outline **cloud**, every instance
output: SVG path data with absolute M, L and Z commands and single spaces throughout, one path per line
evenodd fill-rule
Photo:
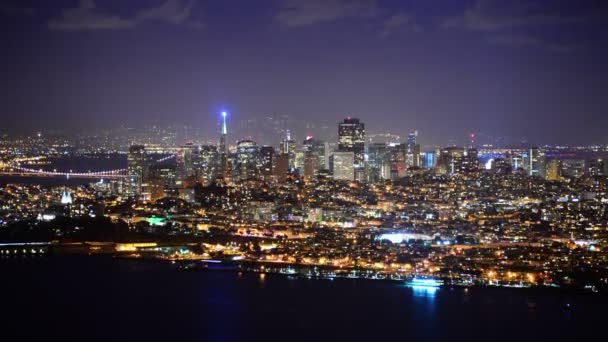
M 193 24 L 197 25 L 202 24 L 202 22 L 189 20 L 191 16 L 193 8 L 195 4 L 195 0 L 189 0 L 185 2 L 178 0 L 167 0 L 158 7 L 143 10 L 139 12 L 136 19 L 139 21 L 144 20 L 156 20 L 165 21 L 177 25 L 186 23 L 191 25 Z
M 138 11 L 133 17 L 125 18 L 109 13 L 107 13 L 97 7 L 94 0 L 80 0 L 79 7 L 64 9 L 61 15 L 57 18 L 52 19 L 48 24 L 49 29 L 53 30 L 70 31 L 93 30 L 119 30 L 132 28 L 145 21 L 154 20 L 162 21 L 177 25 L 182 25 L 191 28 L 201 28 L 205 26 L 201 20 L 192 20 L 191 15 L 196 0 L 167 0 L 157 7 L 149 8 Z
M 284 26 L 291 27 L 301 27 L 323 22 L 329 22 L 344 18 L 369 17 L 374 17 L 378 12 L 377 5 L 375 0 L 285 0 L 281 5 L 278 12 L 275 17 L 276 21 Z
M 130 20 L 124 19 L 113 15 L 107 14 L 97 9 L 93 0 L 81 0 L 78 8 L 65 9 L 60 17 L 51 20 L 47 26 L 52 30 L 64 30 L 68 31 L 81 30 L 116 30 L 128 28 L 134 26 L 134 22 Z
M 384 20 L 383 25 L 383 30 L 380 34 L 381 37 L 385 37 L 389 35 L 398 29 L 405 26 L 410 27 L 413 31 L 418 32 L 422 30 L 420 26 L 414 23 L 414 19 L 413 15 L 409 14 L 402 13 L 398 13 L 390 16 Z
M 488 42 L 495 44 L 514 46 L 537 46 L 558 52 L 567 52 L 580 48 L 583 44 L 571 44 L 556 41 L 546 34 L 563 25 L 582 25 L 600 23 L 608 18 L 608 7 L 600 0 L 584 0 L 567 2 L 561 1 L 515 0 L 506 1 L 500 0 L 476 0 L 473 5 L 465 9 L 462 15 L 445 18 L 440 25 L 444 28 L 453 28 L 470 30 L 484 33 Z
M 462 15 L 446 18 L 441 25 L 446 28 L 458 27 L 482 31 L 491 31 L 522 28 L 534 26 L 544 26 L 588 22 L 607 18 L 607 7 L 596 0 L 585 0 L 566 2 L 561 1 L 515 0 L 506 1 L 500 0 L 477 0 L 472 6 L 466 9 Z

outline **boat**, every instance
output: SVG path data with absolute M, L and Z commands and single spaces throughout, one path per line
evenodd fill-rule
M 443 285 L 444 284 L 442 280 L 436 278 L 424 277 L 413 277 L 410 281 L 406 281 L 406 285 L 412 286 L 425 287 L 439 287 Z

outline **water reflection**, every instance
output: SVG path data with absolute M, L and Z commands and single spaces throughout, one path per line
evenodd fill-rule
M 423 286 L 418 286 L 414 285 L 412 286 L 411 286 L 414 296 L 419 297 L 424 297 L 432 299 L 434 299 L 439 288 L 435 287 Z

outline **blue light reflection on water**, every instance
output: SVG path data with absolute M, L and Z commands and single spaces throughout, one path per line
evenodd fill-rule
M 414 340 L 436 340 L 439 338 L 438 333 L 440 331 L 439 326 L 439 318 L 437 315 L 437 308 L 438 302 L 436 296 L 439 289 L 438 287 L 408 284 L 404 290 L 407 291 L 406 294 L 409 298 L 405 304 L 406 307 L 408 307 L 416 312 L 416 314 L 413 318 L 409 317 L 408 320 L 412 320 L 417 328 L 413 336 Z
M 413 292 L 414 296 L 420 297 L 424 297 L 432 299 L 436 298 L 436 294 L 439 289 L 437 287 L 423 286 L 412 285 L 411 287 Z
M 167 264 L 140 260 L 123 260 L 101 257 L 58 257 L 41 259 L 3 259 L 0 263 L 0 272 L 13 281 L 0 283 L 0 292 L 14 294 L 5 298 L 11 313 L 3 317 L 3 336 L 22 336 L 22 340 L 65 340 L 88 336 L 91 342 L 116 340 L 116 330 L 125 340 L 168 341 L 293 341 L 346 341 L 403 340 L 406 335 L 408 341 L 528 341 L 596 339 L 608 301 L 607 296 L 528 289 L 488 288 L 463 289 L 414 287 L 399 283 L 345 279 L 323 281 L 267 275 L 264 286 L 260 286 L 260 274 L 223 272 L 189 272 L 172 269 Z M 126 318 L 116 313 L 117 308 L 137 308 L 137 313 Z M 82 303 L 90 303 L 87 314 L 82 316 Z M 56 329 L 70 321 L 70 329 Z M 32 316 L 31 307 L 36 307 L 37 314 Z

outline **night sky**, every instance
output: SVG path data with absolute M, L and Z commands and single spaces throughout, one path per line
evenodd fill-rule
M 154 123 L 192 124 L 209 134 L 216 134 L 219 110 L 227 109 L 231 114 L 230 120 L 244 120 L 279 114 L 332 125 L 348 114 L 362 119 L 370 132 L 394 132 L 403 136 L 411 129 L 418 129 L 425 143 L 447 143 L 472 131 L 494 137 L 516 137 L 535 143 L 608 143 L 608 5 L 608 1 L 398 0 L 212 0 L 208 1 L 168 0 L 133 1 L 119 0 L 46 1 L 4 0 L 0 6 L 0 77 L 0 132 L 30 131 L 47 128 L 62 128 L 66 131 Z

